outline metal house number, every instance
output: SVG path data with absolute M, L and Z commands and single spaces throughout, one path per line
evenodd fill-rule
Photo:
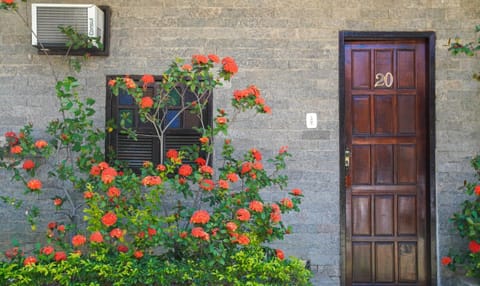
M 375 76 L 375 80 L 376 80 L 374 87 L 381 87 L 385 86 L 389 88 L 390 87 L 394 84 L 393 83 L 394 79 L 392 73 L 388 72 L 385 74 L 381 73 L 377 73 Z

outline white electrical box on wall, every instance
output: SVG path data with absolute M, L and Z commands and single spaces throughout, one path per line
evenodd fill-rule
M 315 113 L 307 113 L 306 116 L 306 127 L 310 129 L 312 128 L 316 128 L 317 126 L 317 114 Z

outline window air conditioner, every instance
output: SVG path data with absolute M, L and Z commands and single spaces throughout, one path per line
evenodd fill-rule
M 42 48 L 40 42 L 45 49 L 54 48 L 61 49 L 66 47 L 67 37 L 60 31 L 59 27 L 66 27 L 71 26 L 79 33 L 86 34 L 90 37 L 99 37 L 102 44 L 104 41 L 105 16 L 103 11 L 95 5 L 89 4 L 52 4 L 34 3 L 32 6 L 32 45 L 40 49 Z

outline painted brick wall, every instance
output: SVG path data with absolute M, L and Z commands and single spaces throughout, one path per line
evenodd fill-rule
M 474 26 L 480 23 L 480 4 L 471 0 L 384 0 L 339 0 L 335 1 L 315 0 L 136 0 L 87 1 L 112 7 L 111 50 L 109 58 L 92 58 L 77 76 L 84 87 L 84 93 L 98 99 L 96 123 L 102 128 L 104 121 L 105 93 L 105 75 L 117 74 L 160 74 L 174 57 L 188 57 L 197 53 L 215 53 L 236 58 L 241 70 L 230 89 L 218 90 L 215 101 L 218 106 L 226 105 L 233 90 L 254 83 L 259 86 L 274 111 L 270 117 L 241 117 L 235 125 L 235 142 L 246 148 L 254 146 L 266 154 L 274 154 L 281 145 L 289 145 L 294 157 L 289 163 L 290 184 L 304 190 L 306 197 L 300 213 L 289 216 L 287 220 L 293 225 L 294 232 L 279 244 L 288 254 L 311 260 L 316 274 L 315 285 L 340 285 L 340 249 L 339 161 L 338 78 L 338 31 L 343 30 L 380 31 L 435 31 L 437 39 L 436 62 L 436 135 L 437 243 L 440 256 L 445 255 L 451 245 L 458 243 L 450 233 L 448 218 L 464 197 L 457 187 L 473 175 L 469 167 L 469 158 L 479 150 L 480 120 L 477 114 L 480 106 L 479 85 L 471 80 L 470 75 L 478 66 L 478 58 L 451 57 L 445 47 L 449 37 L 474 38 Z M 39 129 L 56 116 L 52 74 L 48 62 L 53 64 L 60 77 L 69 73 L 63 58 L 56 56 L 46 58 L 31 47 L 29 30 L 25 28 L 17 15 L 1 12 L 0 18 L 0 132 L 15 130 L 31 120 Z M 0 203 L 0 247 L 5 248 L 11 238 L 16 237 L 29 227 L 21 223 L 24 210 L 16 211 Z M 306 129 L 304 116 L 308 112 L 318 113 L 317 129 Z M 4 173 L 0 173 L 1 194 L 15 192 Z M 438 266 L 441 285 L 453 285 L 451 274 Z M 20 4 L 19 13 L 29 21 L 29 5 Z M 85 1 L 50 0 L 47 2 L 81 3 Z M 46 201 L 44 197 L 37 197 L 36 202 Z M 32 236 L 21 237 L 28 242 Z M 266 196 L 278 196 L 277 192 Z

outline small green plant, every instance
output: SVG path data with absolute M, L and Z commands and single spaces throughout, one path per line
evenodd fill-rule
M 468 56 L 474 56 L 479 50 L 480 52 L 480 38 L 479 36 L 475 42 L 471 42 L 464 44 L 463 45 L 458 37 L 455 39 L 453 43 L 449 40 L 449 47 L 448 49 L 453 55 L 464 54 Z M 478 81 L 480 81 L 480 74 L 478 73 L 473 73 L 473 78 Z M 480 32 L 480 25 L 475 26 L 475 32 L 478 33 Z
M 83 56 L 79 58 L 73 56 L 69 57 L 69 64 L 72 69 L 78 73 L 81 69 L 82 63 L 90 57 L 90 53 L 87 52 L 88 49 L 96 48 L 102 50 L 103 48 L 103 44 L 101 41 L 100 37 L 91 37 L 84 33 L 80 33 L 75 29 L 71 26 L 60 26 L 59 29 L 68 39 L 66 43 L 66 46 L 68 49 L 65 56 L 68 56 L 72 50 L 86 50 Z

